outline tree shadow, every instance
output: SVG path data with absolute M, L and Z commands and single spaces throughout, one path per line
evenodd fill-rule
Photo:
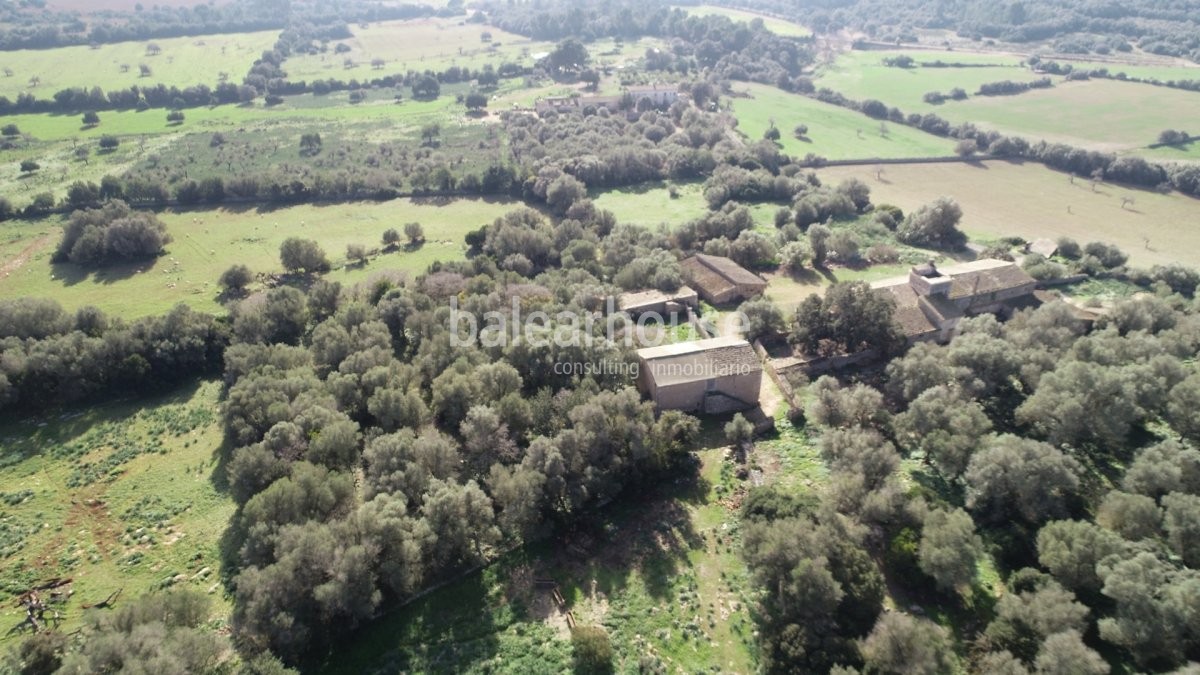
M 703 503 L 711 487 L 697 470 L 667 483 L 659 483 L 654 486 L 632 486 L 604 510 L 590 514 L 565 531 L 552 538 L 551 555 L 543 561 L 545 572 L 561 584 L 563 594 L 567 599 L 591 597 L 595 592 L 608 596 L 626 589 L 637 574 L 648 596 L 659 601 L 672 597 L 674 584 L 686 565 L 689 552 L 703 548 L 706 543 L 694 527 L 686 503 Z
M 148 394 L 140 393 L 123 396 L 101 393 L 66 406 L 54 405 L 42 407 L 32 414 L 27 411 L 9 411 L 0 416 L 0 466 L 8 466 L 38 455 L 55 446 L 70 443 L 83 436 L 96 427 L 106 422 L 127 420 L 145 409 L 168 405 L 182 404 L 191 400 L 201 385 L 201 379 L 196 379 L 167 390 L 157 390 Z
M 112 284 L 127 280 L 139 274 L 149 273 L 153 270 L 161 256 L 154 259 L 89 268 L 78 264 L 68 262 L 62 263 L 51 263 L 52 280 L 59 281 L 65 286 L 70 287 L 90 279 L 93 283 L 102 284 Z
M 302 668 L 302 672 L 339 673 L 384 672 L 463 672 L 491 661 L 499 651 L 498 633 L 506 626 L 497 624 L 496 617 L 502 616 L 501 622 L 508 624 L 518 618 L 512 613 L 499 611 L 505 599 L 492 592 L 488 574 L 475 572 L 372 622 L 355 633 L 352 640 L 344 640 L 324 653 L 313 657 Z

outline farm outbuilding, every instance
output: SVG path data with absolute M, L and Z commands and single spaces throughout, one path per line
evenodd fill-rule
M 719 337 L 709 339 L 669 344 L 638 350 L 638 386 L 644 394 L 654 401 L 658 410 L 678 410 L 710 414 L 717 414 L 754 408 L 758 403 L 762 377 L 762 365 L 752 346 L 746 340 L 735 337 Z
M 755 297 L 764 292 L 768 285 L 766 281 L 728 258 L 703 254 L 697 254 L 681 262 L 682 271 L 689 282 L 706 301 L 718 305 Z
M 688 286 L 682 286 L 672 292 L 665 292 L 653 289 L 624 293 L 618 297 L 618 309 L 635 316 L 650 312 L 654 312 L 664 317 L 682 313 L 688 308 L 694 309 L 698 307 L 698 293 Z

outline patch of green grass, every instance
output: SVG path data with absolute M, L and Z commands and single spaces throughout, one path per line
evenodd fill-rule
M 270 50 L 278 38 L 277 30 L 247 33 L 173 38 L 105 44 L 97 47 L 73 46 L 50 49 L 8 51 L 4 53 L 3 65 L 13 71 L 12 77 L 0 77 L 0 95 L 15 100 L 20 93 L 30 93 L 40 99 L 51 99 L 57 91 L 72 87 L 101 87 L 105 92 L 160 84 L 182 88 L 201 84 L 216 87 L 221 73 L 227 73 L 231 82 L 240 82 L 263 51 Z M 148 55 L 147 46 L 152 43 L 161 47 L 161 54 Z M 139 65 L 150 66 L 151 75 L 142 78 Z M 35 77 L 38 81 L 35 87 L 30 83 Z
M 701 17 L 717 15 L 727 17 L 736 22 L 749 22 L 755 20 L 761 20 L 765 28 L 775 34 L 784 37 L 807 37 L 813 35 L 807 27 L 797 23 L 749 11 L 709 5 L 681 7 L 690 15 Z
M 219 404 L 220 382 L 203 382 L 148 400 L 114 402 L 79 409 L 48 419 L 33 418 L 0 423 L 0 485 L 21 486 L 22 500 L 5 499 L 0 511 L 0 594 L 7 598 L 55 577 L 71 577 L 73 594 L 61 609 L 65 619 L 62 629 L 70 630 L 81 625 L 87 612 L 80 605 L 99 602 L 121 588 L 125 598 L 166 586 L 184 585 L 214 594 L 214 617 L 227 617 L 230 607 L 219 586 L 219 539 L 233 513 L 235 504 L 218 486 L 225 482 L 218 452 L 224 435 L 214 412 Z M 24 618 L 13 612 L 6 613 L 0 630 L 6 630 Z M 129 446 L 152 448 L 151 452 L 125 453 Z M 82 470 L 97 465 L 106 468 L 91 475 Z
M 1173 161 L 1200 161 L 1200 140 L 1193 140 L 1187 143 L 1171 146 L 1138 149 L 1133 152 L 1146 158 Z
M 814 83 L 819 87 L 828 87 L 854 100 L 877 99 L 906 112 L 935 112 L 941 116 L 943 110 L 949 110 L 952 104 L 933 105 L 923 102 L 923 95 L 934 90 L 944 93 L 958 86 L 972 96 L 981 84 L 1002 80 L 1029 81 L 1043 77 L 1021 66 L 1021 58 L 1013 56 L 967 53 L 951 51 L 903 50 L 875 51 L 845 51 L 832 63 L 822 66 Z M 906 55 L 922 63 L 940 60 L 949 63 L 970 63 L 973 67 L 959 68 L 914 67 L 898 68 L 883 65 L 883 59 Z
M 616 217 L 618 223 L 636 225 L 651 228 L 664 224 L 671 228 L 677 227 L 685 222 L 702 217 L 708 213 L 708 207 L 703 195 L 703 182 L 688 182 L 684 183 L 653 183 L 632 187 L 593 192 L 592 196 L 597 207 L 611 211 Z M 676 197 L 671 197 L 671 189 L 675 190 Z
M 1050 89 L 1033 90 L 1016 96 L 998 97 L 975 97 L 963 102 L 947 102 L 942 115 L 953 122 L 972 121 L 1008 133 L 1107 150 L 1132 150 L 1156 142 L 1159 132 L 1165 129 L 1186 129 L 1195 118 L 1195 111 L 1200 104 L 1200 93 L 1142 84 L 1099 79 L 1087 81 L 1060 82 Z
M 923 157 L 950 155 L 954 149 L 952 142 L 906 126 L 881 122 L 851 110 L 761 84 L 738 85 L 737 90 L 750 96 L 731 99 L 740 129 L 750 140 L 759 140 L 773 122 L 781 132 L 780 145 L 791 156 L 802 157 L 810 153 L 830 159 Z M 798 124 L 805 124 L 809 128 L 804 139 L 797 139 L 792 132 Z
M 50 238 L 25 264 L 0 281 L 0 292 L 7 296 L 50 296 L 71 310 L 88 304 L 122 317 L 135 317 L 160 313 L 182 301 L 200 310 L 221 313 L 217 277 L 234 263 L 247 264 L 254 272 L 280 272 L 279 245 L 290 236 L 314 239 L 321 244 L 336 267 L 326 278 L 352 284 L 378 272 L 395 270 L 413 275 L 422 272 L 434 261 L 461 260 L 465 255 L 464 235 L 518 206 L 507 200 L 466 199 L 449 201 L 400 199 L 386 202 L 294 206 L 273 211 L 243 210 L 168 211 L 160 214 L 173 238 L 164 255 L 154 261 L 110 267 L 93 272 L 69 263 L 53 264 L 49 261 L 59 235 Z M 423 224 L 427 241 L 416 250 L 402 250 L 373 257 L 366 266 L 345 266 L 346 244 L 361 243 L 371 248 L 379 247 L 383 231 L 415 221 Z
M 1130 297 L 1138 293 L 1145 292 L 1144 288 L 1128 282 L 1115 279 L 1088 279 L 1079 283 L 1068 286 L 1061 289 L 1065 295 L 1079 301 L 1086 306 L 1091 305 L 1099 306 L 1114 301 Z

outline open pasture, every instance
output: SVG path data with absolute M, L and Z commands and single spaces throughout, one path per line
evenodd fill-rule
M 1103 150 L 1132 150 L 1155 142 L 1162 129 L 1187 129 L 1194 125 L 1196 111 L 1200 109 L 1200 93 L 1143 84 L 1108 80 L 1057 82 L 1053 88 L 1034 90 L 1015 96 L 975 97 L 963 102 L 947 102 L 937 113 L 954 122 L 971 121 L 1006 133 Z
M 516 207 L 513 202 L 476 199 L 439 202 L 401 199 L 388 202 L 298 206 L 271 211 L 243 210 L 173 211 L 160 214 L 173 239 L 164 256 L 150 262 L 111 267 L 92 272 L 71 264 L 53 264 L 49 261 L 60 234 L 42 238 L 39 246 L 6 279 L 0 274 L 0 297 L 35 296 L 52 297 L 69 309 L 91 304 L 117 316 L 136 317 L 163 312 L 181 301 L 199 310 L 220 313 L 218 276 L 234 263 L 246 264 L 255 272 L 280 272 L 279 245 L 290 236 L 309 238 L 319 242 L 336 268 L 326 278 L 351 284 L 383 270 L 399 270 L 413 274 L 423 272 L 431 262 L 462 259 L 465 254 L 464 235 Z M 383 231 L 416 221 L 423 225 L 427 241 L 422 247 L 376 256 L 365 267 L 345 266 L 345 247 L 353 242 L 378 249 Z M 7 244 L 5 250 L 14 250 L 20 243 Z M 32 231 L 27 246 L 38 240 Z
M 1069 81 L 1053 75 L 1054 87 L 1008 96 L 974 96 L 974 92 L 984 83 L 1006 80 L 1025 82 L 1045 76 L 1022 66 L 1020 56 L 945 51 L 898 50 L 894 51 L 850 51 L 820 69 L 815 83 L 857 100 L 878 99 L 907 113 L 932 112 L 954 123 L 971 122 L 1005 133 L 1102 150 L 1135 150 L 1155 141 L 1159 132 L 1167 128 L 1187 128 L 1200 101 L 1200 93 L 1111 80 Z M 1191 77 L 1200 77 L 1200 69 L 1160 66 L 1119 66 L 1115 64 L 1093 64 L 1144 76 L 1173 73 L 1176 79 L 1195 71 Z M 920 63 L 940 60 L 948 63 L 985 64 L 968 67 L 927 67 L 899 68 L 883 66 L 883 59 L 906 54 Z M 929 104 L 922 99 L 930 91 L 946 93 L 956 86 L 968 92 L 968 100 Z
M 701 5 L 693 7 L 680 7 L 689 14 L 701 17 L 716 15 L 727 17 L 736 22 L 749 22 L 757 19 L 762 21 L 766 29 L 777 35 L 785 37 L 809 37 L 812 33 L 808 28 L 797 23 L 748 11 L 710 5 Z
M 845 51 L 832 63 L 821 67 L 814 82 L 819 87 L 827 87 L 855 100 L 878 99 L 889 105 L 898 107 L 906 113 L 933 111 L 940 115 L 951 106 L 951 102 L 936 106 L 923 101 L 923 96 L 932 90 L 944 93 L 958 86 L 972 96 L 982 84 L 1001 80 L 1030 81 L 1043 77 L 1021 66 L 1021 58 L 1012 55 L 938 51 L 909 50 L 881 51 Z M 902 55 L 911 56 L 917 63 L 942 62 L 971 64 L 971 67 L 922 67 L 902 68 L 885 66 L 882 60 Z M 1007 99 L 1016 97 L 997 97 Z
M 0 53 L 0 95 L 13 99 L 26 91 L 41 99 L 51 99 L 56 91 L 71 87 L 99 87 L 106 91 L 160 84 L 183 87 L 204 84 L 211 87 L 216 85 L 222 72 L 227 73 L 231 82 L 239 82 L 263 51 L 271 49 L 278 37 L 277 31 L 197 36 L 101 45 L 95 48 L 84 46 L 59 47 L 54 49 L 9 51 Z M 146 51 L 149 44 L 159 45 L 161 53 L 151 55 Z M 150 67 L 149 76 L 141 76 L 141 65 Z
M 961 228 L 974 238 L 1022 237 L 1026 239 L 1070 237 L 1082 243 L 1102 240 L 1116 245 L 1129 254 L 1131 263 L 1138 266 L 1173 263 L 1200 266 L 1200 231 L 1191 225 L 1200 219 L 1200 201 L 1176 193 L 1165 194 L 1110 184 L 1098 184 L 1094 193 L 1086 180 L 1076 178 L 1073 184 L 1066 174 L 1052 171 L 1039 165 L 989 161 L 977 163 L 887 165 L 880 181 L 876 179 L 873 167 L 832 167 L 818 170 L 821 180 L 832 183 L 854 176 L 870 185 L 872 202 L 896 204 L 907 213 L 944 195 L 956 199 L 964 211 Z M 1135 201 L 1122 209 L 1122 197 L 1132 197 Z
M 1059 55 L 1047 54 L 1042 57 L 1045 61 L 1054 61 L 1072 66 L 1077 70 L 1107 69 L 1110 74 L 1115 75 L 1123 73 L 1130 77 L 1159 80 L 1164 82 L 1174 80 L 1200 80 L 1200 65 L 1194 64 L 1181 60 L 1174 64 L 1160 63 L 1166 59 L 1160 57 L 1153 61 L 1126 62 L 1117 60 L 1107 61 L 1095 61 L 1068 59 Z
M 88 612 L 81 605 L 98 603 L 120 589 L 122 602 L 156 589 L 184 586 L 212 594 L 214 616 L 227 616 L 230 610 L 220 586 L 220 538 L 236 508 L 224 490 L 224 466 L 219 454 L 223 433 L 217 412 L 221 387 L 220 382 L 200 382 L 165 396 L 79 408 L 48 419 L 33 418 L 0 423 L 0 583 L 0 632 L 6 632 L 24 619 L 24 611 L 13 602 L 14 595 L 55 578 L 71 578 L 73 595 L 60 609 L 66 619 L 60 628 L 68 632 L 80 626 Z
M 749 96 L 732 99 L 739 129 L 751 140 L 760 140 L 773 121 L 781 133 L 780 142 L 785 152 L 793 156 L 802 157 L 810 153 L 832 159 L 927 157 L 948 155 L 953 153 L 953 142 L 903 125 L 884 123 L 848 109 L 818 101 L 802 95 L 788 93 L 777 88 L 758 84 L 737 85 L 736 90 Z M 807 124 L 808 132 L 804 139 L 798 139 L 792 133 L 797 124 Z
M 596 207 L 612 211 L 619 223 L 654 228 L 662 224 L 673 227 L 708 214 L 708 207 L 703 195 L 703 182 L 692 183 L 650 184 L 634 187 L 614 189 L 593 194 Z M 675 198 L 670 195 L 671 187 L 675 190 Z
M 422 126 L 432 121 L 442 124 L 443 153 L 470 142 L 468 155 L 486 161 L 490 156 L 478 150 L 478 141 L 487 135 L 487 127 L 465 117 L 465 107 L 454 102 L 452 88 L 436 101 L 407 100 L 397 104 L 385 92 L 376 92 L 363 103 L 351 106 L 344 91 L 323 96 L 304 95 L 287 98 L 284 104 L 274 107 L 229 105 L 188 110 L 183 125 L 167 125 L 164 111 L 113 111 L 101 113 L 101 124 L 94 128 L 82 129 L 79 116 L 46 114 L 16 115 L 8 118 L 33 139 L 12 150 L 0 150 L 0 191 L 21 208 L 40 192 L 50 192 L 60 199 L 75 180 L 98 182 L 106 174 L 121 175 L 134 168 L 143 172 L 148 165 L 160 166 L 166 181 L 183 174 L 198 179 L 210 175 L 228 177 L 233 170 L 248 170 L 239 162 L 252 161 L 257 169 L 266 172 L 276 165 L 302 161 L 325 164 L 328 157 L 342 146 L 356 150 L 359 156 L 374 146 L 360 143 L 364 137 L 379 142 L 402 139 L 415 142 Z M 301 134 L 314 131 L 323 134 L 327 153 L 308 160 L 300 159 L 298 145 Z M 101 151 L 97 142 L 104 133 L 117 136 L 122 142 L 115 150 Z M 32 158 L 42 167 L 29 175 L 20 171 L 20 162 Z M 227 135 L 229 144 L 216 149 L 209 142 L 216 131 Z M 254 145 L 250 152 L 238 151 L 239 143 Z M 78 147 L 88 148 L 88 155 L 81 159 L 76 153 Z M 240 161 L 229 167 L 229 159 Z
M 353 78 L 361 80 L 413 70 L 442 70 L 454 65 L 478 68 L 488 63 L 497 66 L 504 62 L 515 62 L 532 66 L 536 54 L 551 51 L 552 43 L 539 42 L 486 25 L 465 22 L 462 18 L 427 18 L 420 19 L 378 22 L 365 27 L 352 27 L 354 37 L 331 44 L 325 53 L 298 55 L 288 58 L 283 67 L 291 80 L 337 79 L 346 80 Z M 349 50 L 338 54 L 335 44 L 348 46 Z M 491 41 L 484 41 L 483 33 L 491 34 Z M 378 67 L 372 62 L 380 58 L 384 63 Z

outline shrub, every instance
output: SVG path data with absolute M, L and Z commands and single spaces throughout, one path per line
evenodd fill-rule
M 606 673 L 611 672 L 613 654 L 610 640 L 605 630 L 598 626 L 579 626 L 571 630 L 571 635 L 576 673 Z

